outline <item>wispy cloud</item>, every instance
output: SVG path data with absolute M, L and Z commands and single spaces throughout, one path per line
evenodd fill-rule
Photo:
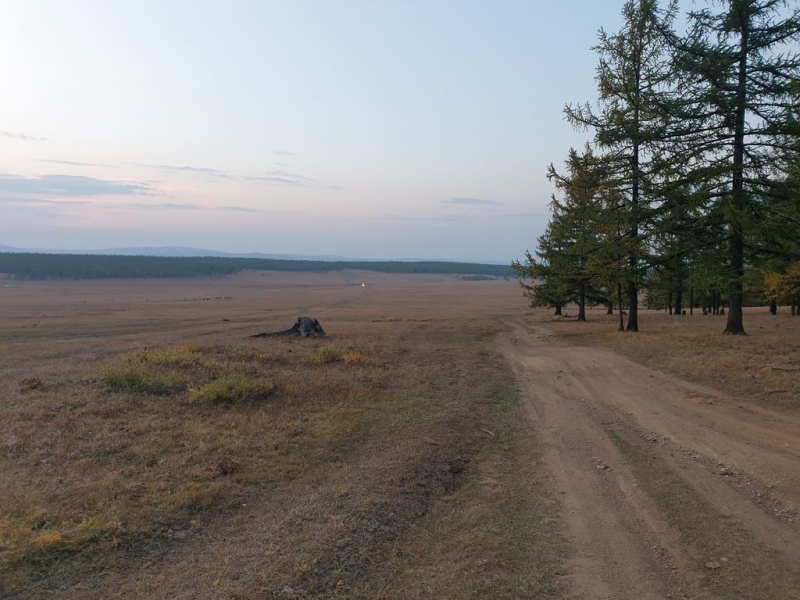
M 442 202 L 446 204 L 479 206 L 498 206 L 503 204 L 497 201 L 467 197 L 451 197 Z
M 104 206 L 112 206 L 116 208 L 154 209 L 169 210 L 201 210 L 203 207 L 191 204 L 167 203 L 147 204 L 149 203 L 108 203 Z
M 266 175 L 270 176 L 274 176 L 290 178 L 302 180 L 312 182 L 318 181 L 309 177 L 304 176 L 294 173 L 288 172 L 282 169 L 267 172 Z
M 106 180 L 84 176 L 66 175 L 45 175 L 29 178 L 6 174 L 0 174 L 0 193 L 71 196 L 136 195 L 144 195 L 153 194 L 156 190 L 151 186 L 143 183 Z
M 269 176 L 265 177 L 257 176 L 247 176 L 242 178 L 243 181 L 266 184 L 305 187 L 305 184 L 298 180 L 280 176 Z
M 222 211 L 241 212 L 255 213 L 262 212 L 256 209 L 238 206 L 224 206 L 226 207 L 221 207 L 217 209 Z
M 394 221 L 417 222 L 456 222 L 465 221 L 468 219 L 461 215 L 420 216 L 396 215 L 384 215 L 373 217 L 373 220 L 387 220 Z
M 49 205 L 72 206 L 89 205 L 90 201 L 74 200 L 54 200 L 28 197 L 20 198 L 0 197 L 0 203 L 31 205 Z
M 238 181 L 268 185 L 274 185 L 303 187 L 311 183 L 321 183 L 317 180 L 300 174 L 280 169 L 269 170 L 257 175 L 239 175 L 212 168 L 187 165 L 180 166 L 168 165 L 159 165 L 136 163 L 128 163 L 138 166 L 169 172 L 180 172 L 207 176 L 214 179 Z
M 188 165 L 179 166 L 165 165 L 153 165 L 153 167 L 164 171 L 196 173 L 205 175 L 216 178 L 225 179 L 231 179 L 231 176 L 219 170 L 206 167 L 199 167 Z
M 262 211 L 246 207 L 238 206 L 225 206 L 219 207 L 207 206 L 203 206 L 195 204 L 167 203 L 111 203 L 110 202 L 99 205 L 105 207 L 142 209 L 145 210 L 179 210 L 198 211 L 203 210 L 233 212 L 240 212 L 257 213 Z
M 47 141 L 47 138 L 40 137 L 34 136 L 19 132 L 0 131 L 0 137 L 4 137 L 26 141 Z
M 274 151 L 273 154 L 279 156 L 297 156 L 297 154 L 293 152 L 282 150 L 278 150 L 280 151 Z
M 43 162 L 71 166 L 94 167 L 108 167 L 112 165 L 96 163 L 91 163 L 72 161 L 63 160 L 45 159 L 38 159 L 39 162 Z

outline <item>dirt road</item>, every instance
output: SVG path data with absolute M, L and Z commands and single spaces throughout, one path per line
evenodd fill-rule
M 499 348 L 515 370 L 522 387 L 531 426 L 546 448 L 546 461 L 563 499 L 564 519 L 574 549 L 569 571 L 574 594 L 581 599 L 610 599 L 701 598 L 733 592 L 739 598 L 798 598 L 800 593 L 796 578 L 800 555 L 797 512 L 800 501 L 800 417 L 748 406 L 745 402 L 644 367 L 606 350 L 562 344 L 546 327 L 509 316 L 503 322 L 511 328 L 497 337 Z M 781 567 L 764 576 L 765 565 Z M 765 582 L 753 583 L 753 577 L 763 577 Z

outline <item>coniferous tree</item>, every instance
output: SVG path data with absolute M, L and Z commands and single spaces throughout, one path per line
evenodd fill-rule
M 579 309 L 578 320 L 585 321 L 587 298 L 597 295 L 593 286 L 597 278 L 591 267 L 593 258 L 598 249 L 600 238 L 599 226 L 601 205 L 598 200 L 599 183 L 595 157 L 587 146 L 582 155 L 572 148 L 565 163 L 566 171 L 562 174 L 558 173 L 553 166 L 549 166 L 548 177 L 562 194 L 561 198 L 553 196 L 551 202 L 552 217 L 549 225 L 551 248 L 540 248 L 539 252 L 547 255 L 550 263 L 559 262 L 576 297 Z
M 796 9 L 787 13 L 788 2 L 784 0 L 724 0 L 718 13 L 707 9 L 689 13 L 690 27 L 686 37 L 669 36 L 675 51 L 675 66 L 682 76 L 679 94 L 670 105 L 673 129 L 662 139 L 670 145 L 673 159 L 693 181 L 699 182 L 709 190 L 710 197 L 722 211 L 727 231 L 726 275 L 730 307 L 725 334 L 743 334 L 743 289 L 746 266 L 755 262 L 759 237 L 772 204 L 787 157 L 800 151 L 796 112 L 800 71 L 800 54 L 790 51 L 791 44 L 800 38 L 800 13 Z
M 629 308 L 627 331 L 638 331 L 638 288 L 641 277 L 641 264 L 645 254 L 645 243 L 640 238 L 642 226 L 647 219 L 652 200 L 651 191 L 656 181 L 655 167 L 658 163 L 652 160 L 654 143 L 660 139 L 665 128 L 665 119 L 663 93 L 673 79 L 663 32 L 675 16 L 676 4 L 672 1 L 665 12 L 660 11 L 656 0 L 630 0 L 623 5 L 624 25 L 618 33 L 610 35 L 601 29 L 596 49 L 600 57 L 597 74 L 600 109 L 595 111 L 588 103 L 577 107 L 567 106 L 565 112 L 568 120 L 574 127 L 594 129 L 596 143 L 604 152 L 605 159 L 612 165 L 617 187 L 626 197 L 626 235 L 629 239 L 628 248 L 629 278 L 626 284 Z
M 534 306 L 555 306 L 558 314 L 560 307 L 569 302 L 575 302 L 578 306 L 578 321 L 586 321 L 586 306 L 589 301 L 601 297 L 595 284 L 596 275 L 592 268 L 593 255 L 597 252 L 600 238 L 598 227 L 601 207 L 597 196 L 598 190 L 596 160 L 587 147 L 582 155 L 571 149 L 562 175 L 551 164 L 547 174 L 560 193 L 560 197 L 552 196 L 550 207 L 552 215 L 545 232 L 538 240 L 535 259 L 528 251 L 524 265 L 516 261 L 512 265 Z

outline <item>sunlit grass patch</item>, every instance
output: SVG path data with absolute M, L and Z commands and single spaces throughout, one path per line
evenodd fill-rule
M 347 365 L 366 364 L 366 357 L 360 352 L 353 350 L 344 350 L 337 348 L 334 344 L 330 344 L 321 348 L 313 355 L 307 359 L 307 362 L 314 364 L 324 364 L 338 362 L 342 362 Z
M 211 367 L 215 364 L 205 357 L 202 351 L 202 348 L 195 344 L 185 344 L 173 348 L 146 350 L 141 351 L 132 356 L 132 359 L 139 362 L 176 367 Z
M 98 378 L 101 383 L 112 390 L 134 392 L 157 395 L 171 395 L 185 390 L 188 385 L 187 381 L 179 375 L 174 373 L 167 373 L 159 374 L 150 372 L 145 365 L 138 363 L 129 363 L 110 366 L 101 371 Z
M 256 377 L 243 373 L 236 372 L 226 374 L 197 388 L 190 391 L 190 401 L 205 404 L 233 404 L 266 398 L 273 389 L 272 383 L 260 377 Z
M 265 356 L 263 351 L 256 347 L 245 344 L 232 344 L 223 347 L 221 353 L 228 357 L 248 359 L 257 359 Z

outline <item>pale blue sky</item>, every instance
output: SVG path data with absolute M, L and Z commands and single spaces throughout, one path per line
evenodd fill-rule
M 561 114 L 565 103 L 594 99 L 595 42 L 598 28 L 617 29 L 622 1 L 338 1 L 237 2 L 4 0 L 0 12 L 0 244 L 27 247 L 87 248 L 182 245 L 229 251 L 343 255 L 380 258 L 419 257 L 464 260 L 511 260 L 531 248 L 546 224 L 550 188 L 544 173 L 549 162 L 561 163 L 570 146 L 581 145 L 589 135 L 572 131 Z

